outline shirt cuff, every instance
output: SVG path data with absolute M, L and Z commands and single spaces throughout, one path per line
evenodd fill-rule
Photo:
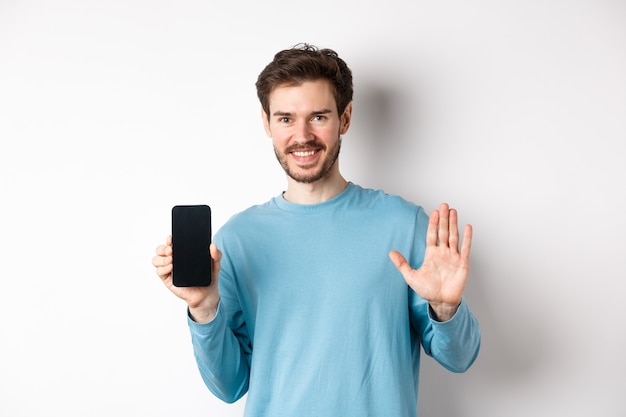
M 194 333 L 207 335 L 214 332 L 220 325 L 224 321 L 223 314 L 221 314 L 221 301 L 220 299 L 214 318 L 210 322 L 204 323 L 199 323 L 195 321 L 191 315 L 188 307 L 187 310 L 187 321 L 190 328 Z
M 461 302 L 458 307 L 454 315 L 450 319 L 443 321 L 438 320 L 436 315 L 429 303 L 428 306 L 428 315 L 431 322 L 441 325 L 441 324 L 452 323 L 458 320 L 458 317 L 464 314 L 468 309 L 467 305 L 464 298 L 462 298 Z

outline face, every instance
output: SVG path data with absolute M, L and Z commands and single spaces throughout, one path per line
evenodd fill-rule
M 324 178 L 334 170 L 338 170 L 337 163 L 341 143 L 340 135 L 347 133 L 350 122 L 352 108 L 350 103 L 342 115 L 338 114 L 331 84 L 325 80 L 308 81 L 296 86 L 279 86 L 272 91 L 269 98 L 270 115 L 263 113 L 264 126 L 268 136 L 272 138 L 276 157 L 288 176 L 300 183 L 312 183 Z

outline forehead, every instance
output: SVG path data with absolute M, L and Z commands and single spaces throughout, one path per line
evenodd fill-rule
M 305 111 L 322 107 L 336 110 L 336 104 L 332 85 L 328 80 L 320 79 L 321 80 L 307 81 L 297 84 L 282 84 L 274 88 L 270 94 L 269 99 L 270 112 L 281 111 Z

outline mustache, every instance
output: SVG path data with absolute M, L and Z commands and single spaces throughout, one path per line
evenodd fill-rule
M 284 152 L 288 153 L 302 151 L 300 152 L 305 152 L 310 150 L 314 150 L 325 149 L 325 146 L 322 144 L 312 143 L 308 143 L 310 144 L 300 145 L 293 145 L 286 148 Z

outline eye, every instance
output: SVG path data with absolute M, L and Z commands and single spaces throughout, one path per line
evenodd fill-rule
M 317 115 L 313 116 L 312 120 L 315 121 L 322 121 L 326 119 L 326 116 L 322 115 Z
M 291 122 L 291 119 L 288 117 L 281 117 L 278 119 L 279 123 L 287 123 Z

